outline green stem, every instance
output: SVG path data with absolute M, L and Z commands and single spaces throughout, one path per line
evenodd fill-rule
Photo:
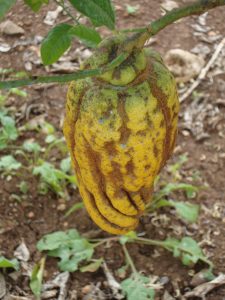
M 225 5 L 225 0 L 199 0 L 191 4 L 180 8 L 178 8 L 173 10 L 169 12 L 162 17 L 153 22 L 146 27 L 142 28 L 135 29 L 132 31 L 139 31 L 132 35 L 127 37 L 126 41 L 121 45 L 120 50 L 119 56 L 109 64 L 104 67 L 97 69 L 78 71 L 74 73 L 65 75 L 53 76 L 47 76 L 33 77 L 29 79 L 20 80 L 12 81 L 6 81 L 0 82 L 0 89 L 9 89 L 9 88 L 42 83 L 48 83 L 57 82 L 62 83 L 84 78 L 89 77 L 97 76 L 102 74 L 111 69 L 121 64 L 129 55 L 135 48 L 141 48 L 150 37 L 156 34 L 167 26 L 182 18 L 192 15 L 199 15 L 213 8 Z
M 60 1 L 54 0 L 55 3 L 61 7 L 62 7 L 65 13 L 78 25 L 80 24 L 78 20 L 73 16 L 65 5 L 64 1 Z
M 140 243 L 143 243 L 149 245 L 156 246 L 165 247 L 165 242 L 163 241 L 149 239 L 138 237 L 137 237 L 133 240 Z
M 90 239 L 89 242 L 94 243 L 95 243 L 94 246 L 95 247 L 97 247 L 105 243 L 113 241 L 118 241 L 119 239 L 119 237 L 115 236 L 117 237 L 113 237 L 101 239 Z
M 127 262 L 130 266 L 133 274 L 136 276 L 138 275 L 138 272 L 129 253 L 124 243 L 122 246 Z
M 207 11 L 216 7 L 225 5 L 225 0 L 200 0 L 198 1 L 193 3 L 193 4 L 182 7 L 177 9 L 173 9 L 173 10 L 169 12 L 161 18 L 151 23 L 148 27 L 150 29 L 150 33 L 151 35 L 155 35 L 156 34 L 167 26 L 182 18 L 192 15 L 199 15 L 204 13 Z
M 40 77 L 35 76 L 31 77 L 31 78 L 19 80 L 5 81 L 1 81 L 0 84 L 0 90 L 3 89 L 8 89 L 17 87 L 33 85 L 33 84 L 46 83 L 51 83 L 55 82 L 62 83 L 68 82 L 79 79 L 84 79 L 82 78 L 97 76 L 102 74 L 114 68 L 119 65 L 127 58 L 128 54 L 126 53 L 122 53 L 117 57 L 109 64 L 103 67 L 97 69 L 85 70 L 78 71 L 70 74 L 59 75 L 53 76 L 38 76 Z

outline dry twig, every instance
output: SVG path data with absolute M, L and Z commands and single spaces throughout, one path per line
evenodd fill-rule
M 225 38 L 223 38 L 221 42 L 220 42 L 216 48 L 215 52 L 214 53 L 209 61 L 206 65 L 201 71 L 197 79 L 196 80 L 184 94 L 180 97 L 180 101 L 181 103 L 192 94 L 193 91 L 198 87 L 201 82 L 206 76 L 208 72 L 218 57 L 225 44 Z

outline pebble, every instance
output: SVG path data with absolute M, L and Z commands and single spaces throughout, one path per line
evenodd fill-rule
M 66 209 L 66 205 L 63 203 L 62 203 L 58 205 L 57 208 L 58 211 L 64 211 Z
M 27 215 L 27 217 L 31 219 L 34 218 L 35 214 L 34 216 L 34 212 L 29 212 Z
M 5 34 L 8 35 L 16 35 L 23 34 L 25 33 L 24 29 L 13 22 L 9 20 L 6 21 L 0 24 L 0 32 Z

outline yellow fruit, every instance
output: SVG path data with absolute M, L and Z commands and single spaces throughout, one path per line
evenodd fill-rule
M 159 54 L 151 50 L 134 50 L 122 64 L 114 69 L 105 73 L 98 77 L 79 80 L 71 83 L 68 91 L 66 109 L 66 115 L 64 123 L 64 133 L 79 183 L 79 190 L 88 212 L 95 223 L 105 231 L 115 234 L 123 234 L 133 229 L 137 226 L 139 218 L 144 211 L 147 203 L 151 200 L 151 195 L 155 178 L 170 156 L 174 147 L 177 130 L 179 103 L 175 82 L 172 75 L 165 66 Z M 84 63 L 83 68 L 95 68 L 101 66 L 114 59 L 116 49 L 121 41 L 120 36 L 104 41 L 94 55 Z

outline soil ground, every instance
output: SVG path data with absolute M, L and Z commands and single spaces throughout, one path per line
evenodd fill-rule
M 198 203 L 201 207 L 200 217 L 196 224 L 190 225 L 176 218 L 171 210 L 164 209 L 151 216 L 144 216 L 137 232 L 145 232 L 145 237 L 162 240 L 168 236 L 180 237 L 189 235 L 200 243 L 205 253 L 215 265 L 214 274 L 225 273 L 225 183 L 224 179 L 225 167 L 225 126 L 224 85 L 221 89 L 221 82 L 225 83 L 225 70 L 213 78 L 206 77 L 196 91 L 202 95 L 201 103 L 207 105 L 212 104 L 213 109 L 218 109 L 221 117 L 219 121 L 215 123 L 210 122 L 210 117 L 204 118 L 203 123 L 204 132 L 208 132 L 208 137 L 198 140 L 184 125 L 184 115 L 193 99 L 189 97 L 181 106 L 179 135 L 174 155 L 168 165 L 172 165 L 179 160 L 180 155 L 186 154 L 188 158 L 179 171 L 179 181 L 193 184 L 201 187 L 195 198 L 191 199 L 191 203 Z M 31 263 L 37 262 L 42 255 L 36 249 L 36 243 L 45 234 L 59 230 L 65 230 L 69 228 L 77 228 L 80 233 L 97 237 L 108 237 L 106 233 L 99 231 L 96 225 L 92 222 L 84 209 L 65 218 L 65 211 L 75 203 L 81 201 L 78 191 L 71 188 L 68 189 L 68 201 L 51 192 L 41 196 L 38 192 L 39 179 L 35 176 L 31 176 L 25 169 L 18 175 L 11 178 L 0 177 L 0 254 L 12 259 L 15 248 L 24 240 L 31 254 Z M 193 274 L 201 270 L 204 266 L 199 264 L 191 269 L 183 266 L 181 262 L 166 251 L 154 247 L 129 244 L 129 251 L 135 262 L 136 268 L 148 275 L 156 275 L 162 278 L 168 277 L 168 281 L 165 285 L 163 290 L 157 294 L 158 299 L 163 299 L 165 289 L 176 299 L 182 299 L 182 295 L 191 288 L 191 281 Z M 46 87 L 27 87 L 28 96 L 26 100 L 16 96 L 10 96 L 6 103 L 6 107 L 13 108 L 19 127 L 36 117 L 44 114 L 47 121 L 55 126 L 58 137 L 62 136 L 62 123 L 67 85 L 53 85 Z M 115 1 L 118 28 L 131 28 L 144 26 L 161 15 L 160 5 L 164 1 L 135 0 Z M 31 38 L 37 35 L 45 36 L 51 27 L 43 23 L 44 18 L 48 10 L 54 10 L 56 6 L 52 3 L 43 7 L 39 13 L 35 14 L 19 0 L 6 18 L 25 28 L 25 33 L 22 37 L 0 36 L 0 41 L 13 45 L 16 41 Z M 192 25 L 196 24 L 197 16 L 187 18 L 167 28 L 158 35 L 152 46 L 164 56 L 169 49 L 180 48 L 189 51 L 200 42 L 201 35 L 195 35 Z M 101 269 L 94 273 L 73 272 L 68 283 L 69 299 L 84 299 L 85 292 L 84 288 L 91 284 L 100 284 L 102 290 L 107 291 L 106 279 Z M 37 46 L 20 45 L 6 53 L 1 53 L 0 62 L 0 68 L 12 68 L 18 71 L 24 70 L 24 57 L 29 47 L 30 51 L 37 51 Z M 104 257 L 109 269 L 120 282 L 120 280 L 115 271 L 123 265 L 125 261 L 121 246 L 114 242 L 112 247 L 99 247 L 94 257 Z M 225 8 L 219 8 L 209 12 L 205 24 L 211 28 L 206 37 L 225 33 Z M 8 293 L 18 297 L 29 299 L 33 297 L 28 285 L 28 277 L 20 275 L 16 281 L 6 275 Z M 16 142 L 18 146 L 26 139 L 33 138 L 44 146 L 44 137 L 41 132 L 31 131 L 25 131 Z M 48 259 L 44 280 L 51 278 L 57 271 L 57 263 L 55 259 Z M 207 300 L 225 300 L 225 287 L 221 286 L 207 295 Z M 24 196 L 22 201 L 15 201 L 15 195 L 22 197 L 18 185 L 21 180 L 28 182 L 29 192 Z M 33 64 L 32 74 L 38 74 L 47 72 L 43 66 Z M 52 149 L 51 160 L 55 162 L 60 162 L 60 151 Z M 139 7 L 134 15 L 128 15 L 126 8 L 126 4 Z M 162 173 L 162 177 L 169 182 L 172 176 L 167 166 Z M 185 194 L 181 192 L 173 196 L 180 201 L 187 201 Z M 64 22 L 69 18 L 60 14 L 56 22 Z M 206 57 L 206 62 L 211 56 L 214 49 L 213 44 L 206 43 L 212 51 Z M 71 53 L 81 46 L 78 42 L 74 43 Z M 9 154 L 10 150 L 2 151 L 1 155 Z M 180 6 L 188 1 L 177 1 Z M 102 34 L 109 34 L 105 29 Z M 167 222 L 162 221 L 166 217 Z

